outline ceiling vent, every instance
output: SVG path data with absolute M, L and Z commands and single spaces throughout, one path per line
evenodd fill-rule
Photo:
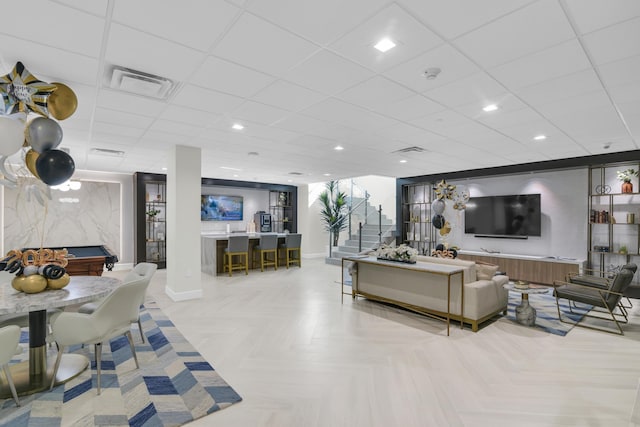
M 407 147 L 392 152 L 394 153 L 421 153 L 426 151 L 425 149 L 417 146 L 410 146 L 412 147 Z
M 177 84 L 170 79 L 118 66 L 114 66 L 112 70 L 111 79 L 109 85 L 112 89 L 129 93 L 162 100 L 166 100 L 173 92 Z
M 300 172 L 290 172 L 287 174 L 297 176 L 301 176 L 304 174 Z
M 125 152 L 123 151 L 109 149 L 97 148 L 93 148 L 90 150 L 90 154 L 101 155 L 113 157 L 124 157 Z

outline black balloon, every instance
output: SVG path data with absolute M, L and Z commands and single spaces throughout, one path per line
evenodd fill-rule
M 75 170 L 75 164 L 70 155 L 63 151 L 54 149 L 42 152 L 38 157 L 36 161 L 36 169 L 41 180 L 48 185 L 58 185 L 68 180 L 73 174 Z
M 445 219 L 443 215 L 436 214 L 438 215 L 434 215 L 432 219 L 433 226 L 438 229 L 440 229 L 444 226 L 445 222 Z

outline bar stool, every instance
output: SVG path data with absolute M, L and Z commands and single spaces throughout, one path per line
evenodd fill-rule
M 229 276 L 232 276 L 232 269 L 244 269 L 246 274 L 248 274 L 248 267 L 249 263 L 248 254 L 248 243 L 249 239 L 247 235 L 243 235 L 239 236 L 229 236 L 228 241 L 228 246 L 225 250 L 223 271 L 229 271 Z M 240 262 L 233 264 L 233 258 L 235 256 L 244 257 L 244 263 Z
M 261 271 L 264 271 L 264 266 L 273 266 L 276 271 L 278 262 L 277 257 L 277 252 L 278 238 L 276 234 L 263 234 L 260 238 L 259 243 L 254 249 L 255 253 L 259 256 L 260 260 Z M 273 259 L 269 259 L 269 255 L 271 252 L 273 255 Z
M 290 264 L 297 263 L 301 268 L 301 234 L 287 234 L 285 237 L 285 243 L 279 246 L 284 252 L 285 264 L 288 270 Z

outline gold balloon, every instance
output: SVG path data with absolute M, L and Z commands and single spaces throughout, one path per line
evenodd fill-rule
M 37 172 L 36 166 L 36 162 L 38 158 L 39 154 L 39 153 L 32 149 L 31 149 L 26 153 L 25 158 L 25 163 L 30 172 L 37 178 L 39 179 L 40 178 Z
M 450 233 L 452 229 L 450 223 L 447 221 L 446 221 L 439 231 L 440 235 L 443 236 L 444 236 Z
M 20 292 L 22 292 L 22 285 L 24 281 L 24 279 L 28 276 L 21 275 L 19 276 L 15 276 L 11 283 L 12 287 L 16 290 Z
M 33 274 L 35 275 L 25 276 L 22 282 L 22 291 L 26 293 L 38 293 L 46 289 L 47 285 L 47 279 L 39 274 Z
M 72 115 L 76 111 L 78 103 L 76 95 L 71 88 L 62 83 L 55 82 L 51 84 L 56 86 L 57 89 L 49 96 L 47 103 L 48 110 L 53 117 L 58 120 L 64 120 Z
M 70 276 L 66 272 L 63 276 L 57 279 L 47 279 L 48 288 L 53 289 L 61 289 L 68 285 L 70 281 Z

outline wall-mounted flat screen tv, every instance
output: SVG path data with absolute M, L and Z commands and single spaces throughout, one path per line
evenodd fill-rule
M 243 219 L 243 197 L 241 196 L 213 195 L 201 195 L 201 221 L 239 221 Z
M 529 236 L 541 236 L 541 194 L 525 194 L 523 195 L 513 195 L 478 197 L 471 198 L 465 208 L 465 234 L 475 234 L 478 237 L 494 237 L 525 238 Z

